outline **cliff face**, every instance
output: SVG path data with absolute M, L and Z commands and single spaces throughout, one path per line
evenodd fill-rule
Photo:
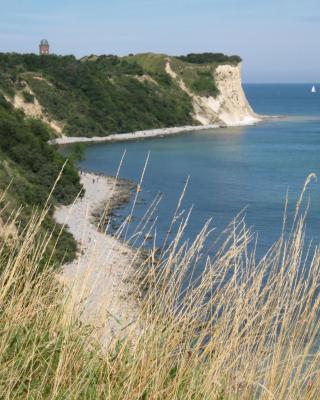
M 217 123 L 222 125 L 231 126 L 250 125 L 258 122 L 262 119 L 258 115 L 254 113 L 246 98 L 245 94 L 242 87 L 241 78 L 241 65 L 234 66 L 232 65 L 221 65 L 216 68 L 212 76 L 219 92 L 218 97 L 208 96 L 201 96 L 194 93 L 185 83 L 181 77 L 173 71 L 169 58 L 166 64 L 166 71 L 179 85 L 181 89 L 191 97 L 194 111 L 193 118 L 203 125 L 208 125 Z
M 227 125 L 245 125 L 255 123 L 261 119 L 258 115 L 254 113 L 248 102 L 242 87 L 241 74 L 241 63 L 237 66 L 224 65 L 218 67 L 215 73 L 215 77 L 220 93 L 215 103 L 216 108 L 220 120 Z

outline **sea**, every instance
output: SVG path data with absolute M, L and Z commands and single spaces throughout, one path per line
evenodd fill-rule
M 141 220 L 158 195 L 162 198 L 149 223 L 152 229 L 148 236 L 145 246 L 163 247 L 166 236 L 176 234 L 170 227 L 172 219 L 187 181 L 188 183 L 180 206 L 177 224 L 192 210 L 183 238 L 191 242 L 210 218 L 210 226 L 215 229 L 204 251 L 215 252 L 212 242 L 230 225 L 236 216 L 244 221 L 247 226 L 257 237 L 256 251 L 257 257 L 262 257 L 279 237 L 282 229 L 286 198 L 288 199 L 287 228 L 289 232 L 296 205 L 308 175 L 313 173 L 320 178 L 320 93 L 311 93 L 312 84 L 248 84 L 243 87 L 254 112 L 265 115 L 281 115 L 285 118 L 268 120 L 253 126 L 204 130 L 198 132 L 126 142 L 86 145 L 83 160 L 79 162 L 79 168 L 112 176 L 116 176 L 121 160 L 123 160 L 118 177 L 138 183 L 143 175 L 141 190 L 138 195 L 129 229 L 125 231 L 125 238 L 138 240 L 134 233 L 139 231 Z M 309 208 L 306 226 L 306 243 L 318 244 L 320 237 L 320 182 L 312 179 L 306 190 L 302 207 Z M 122 219 L 132 211 L 135 195 L 131 201 L 115 211 L 113 223 L 114 229 L 121 225 Z M 140 239 L 146 239 L 146 233 Z

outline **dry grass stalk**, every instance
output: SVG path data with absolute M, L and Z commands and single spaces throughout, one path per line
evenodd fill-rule
M 292 230 L 287 236 L 284 229 L 279 239 L 264 257 L 258 262 L 255 255 L 254 236 L 240 217 L 232 222 L 224 234 L 224 240 L 213 258 L 204 258 L 204 244 L 212 239 L 211 223 L 207 223 L 192 244 L 185 241 L 184 236 L 190 213 L 182 213 L 178 206 L 171 225 L 177 232 L 173 239 L 166 238 L 166 246 L 159 257 L 154 250 L 137 271 L 140 286 L 149 288 L 143 293 L 139 318 L 126 332 L 126 336 L 114 341 L 107 350 L 101 348 L 92 335 L 92 328 L 79 323 L 68 299 L 55 278 L 55 270 L 39 268 L 50 234 L 40 240 L 36 238 L 46 210 L 35 214 L 24 231 L 17 237 L 2 240 L 0 250 L 0 305 L 1 321 L 0 352 L 0 397 L 5 399 L 24 398 L 117 399 L 121 400 L 144 399 L 316 399 L 320 398 L 319 360 L 320 296 L 320 249 L 316 246 L 309 248 L 305 242 L 305 226 L 306 212 L 301 211 L 302 200 L 300 198 Z M 153 230 L 146 217 L 139 229 Z M 201 274 L 198 267 L 204 259 L 205 267 Z M 125 224 L 120 231 L 127 233 Z

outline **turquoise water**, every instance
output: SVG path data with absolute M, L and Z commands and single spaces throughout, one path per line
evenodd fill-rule
M 289 214 L 292 215 L 295 205 L 308 174 L 313 172 L 320 176 L 320 94 L 310 94 L 311 84 L 303 85 L 246 85 L 245 90 L 249 100 L 256 112 L 263 114 L 286 114 L 288 119 L 266 122 L 251 127 L 216 129 L 167 137 L 122 143 L 87 145 L 84 159 L 80 164 L 82 168 L 109 175 L 115 175 L 122 155 L 126 151 L 125 161 L 120 173 L 120 177 L 138 182 L 147 156 L 150 151 L 150 158 L 143 183 L 142 200 L 136 208 L 133 228 L 152 200 L 159 192 L 163 193 L 163 199 L 157 211 L 157 246 L 161 246 L 179 197 L 188 176 L 190 180 L 183 204 L 183 208 L 188 209 L 194 206 L 186 234 L 186 238 L 194 238 L 203 225 L 210 218 L 214 218 L 212 223 L 217 229 L 217 233 L 223 230 L 240 211 L 245 209 L 244 213 L 247 225 L 259 234 L 258 255 L 262 255 L 277 238 L 281 230 L 285 198 L 288 190 L 290 203 Z M 319 242 L 320 214 L 320 195 L 319 184 L 313 182 L 306 193 L 311 201 L 309 216 L 307 222 L 307 238 Z M 120 216 L 124 215 L 131 209 L 129 205 L 116 212 Z

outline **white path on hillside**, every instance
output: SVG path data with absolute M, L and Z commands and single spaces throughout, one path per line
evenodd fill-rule
M 95 327 L 101 342 L 106 346 L 111 339 L 137 318 L 138 305 L 132 294 L 133 286 L 130 282 L 130 278 L 134 272 L 133 266 L 137 252 L 111 236 L 98 232 L 92 218 L 92 213 L 107 203 L 113 196 L 117 196 L 117 189 L 115 189 L 115 179 L 82 172 L 81 181 L 86 191 L 84 197 L 75 201 L 73 205 L 59 207 L 55 213 L 55 219 L 59 223 L 68 225 L 68 229 L 73 235 L 79 244 L 80 252 L 77 259 L 73 262 L 63 266 L 62 279 L 71 292 L 71 303 L 76 306 L 77 312 L 79 312 L 79 305 L 84 306 L 81 318 L 83 322 L 91 324 Z

